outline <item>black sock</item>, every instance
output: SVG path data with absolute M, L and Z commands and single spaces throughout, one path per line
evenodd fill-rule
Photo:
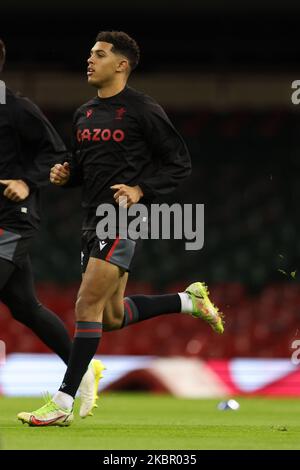
M 89 364 L 96 352 L 102 333 L 102 323 L 98 322 L 76 322 L 76 327 L 73 344 L 67 370 L 59 390 L 70 395 L 75 398 L 76 393 L 78 389 L 83 376 L 88 368 Z
M 158 295 L 152 296 L 136 295 L 124 298 L 124 314 L 123 327 L 164 314 L 177 313 L 181 313 L 181 300 L 179 294 L 169 294 L 165 295 Z

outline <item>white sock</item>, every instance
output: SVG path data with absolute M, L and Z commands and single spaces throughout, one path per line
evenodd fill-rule
M 56 392 L 52 399 L 60 408 L 65 409 L 72 409 L 74 400 L 74 398 L 70 395 L 60 391 Z
M 184 292 L 182 293 L 178 293 L 179 297 L 180 295 L 181 303 L 181 312 L 188 313 L 193 313 L 193 306 L 192 301 L 188 293 Z

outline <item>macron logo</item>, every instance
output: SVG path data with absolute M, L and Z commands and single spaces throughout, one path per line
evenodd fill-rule
M 100 244 L 100 252 L 108 243 L 104 241 L 100 241 L 99 246 Z
M 90 109 L 86 111 L 86 115 L 88 119 L 91 115 L 92 115 L 93 111 L 94 110 Z

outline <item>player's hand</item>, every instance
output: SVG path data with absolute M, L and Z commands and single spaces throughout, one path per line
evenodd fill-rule
M 29 196 L 30 190 L 27 184 L 22 180 L 0 180 L 0 184 L 6 186 L 5 191 L 4 189 L 3 195 L 9 199 L 15 202 L 23 201 L 24 200 Z
M 52 167 L 50 173 L 50 179 L 51 183 L 56 185 L 61 186 L 66 184 L 70 177 L 70 169 L 69 164 L 70 163 L 66 162 L 62 165 L 63 164 L 57 164 Z
M 143 194 L 142 190 L 138 185 L 133 187 L 125 185 L 126 184 L 116 184 L 110 187 L 117 192 L 114 193 L 114 198 L 117 204 L 121 207 L 128 208 L 139 201 L 143 196 Z

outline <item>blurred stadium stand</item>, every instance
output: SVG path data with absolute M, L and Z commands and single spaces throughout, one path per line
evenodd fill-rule
M 298 23 L 300 5 L 288 0 L 273 3 L 272 12 L 257 1 L 246 2 L 209 0 L 198 2 L 173 2 L 171 11 L 161 2 L 144 2 L 137 21 L 129 3 L 119 2 L 118 21 L 113 7 L 101 8 L 101 25 L 96 1 L 83 20 L 82 6 L 74 4 L 70 12 L 65 1 L 60 1 L 61 15 L 55 9 L 56 1 L 46 2 L 32 11 L 33 0 L 26 1 L 26 11 L 19 8 L 16 16 L 13 2 L 4 0 L 1 17 L 6 19 L 1 33 L 8 44 L 7 81 L 39 103 L 68 144 L 70 140 L 71 116 L 77 106 L 92 93 L 83 81 L 87 53 L 99 29 L 124 29 L 137 38 L 143 49 L 142 65 L 131 83 L 157 98 L 166 108 L 171 118 L 184 137 L 192 154 L 194 172 L 191 177 L 168 201 L 205 204 L 205 248 L 198 252 L 185 251 L 183 241 L 146 241 L 136 257 L 127 293 L 160 293 L 181 291 L 191 281 L 198 279 L 208 282 L 214 301 L 225 311 L 226 331 L 222 338 L 213 334 L 207 325 L 182 315 L 163 316 L 117 332 L 105 334 L 99 352 L 105 354 L 124 354 L 201 357 L 205 358 L 260 357 L 291 357 L 291 342 L 297 337 L 300 314 L 299 263 L 300 259 L 299 179 L 300 123 L 298 107 L 291 104 L 291 82 L 300 78 Z M 80 191 L 49 188 L 43 194 L 44 225 L 33 250 L 33 258 L 40 299 L 63 318 L 72 332 L 74 321 L 74 303 L 80 277 Z M 8 352 L 46 352 L 46 348 L 24 327 L 9 320 L 9 315 L 1 305 L 0 336 L 6 343 Z
M 292 352 L 292 342 L 297 336 L 299 325 L 300 293 L 299 285 L 287 283 L 267 285 L 259 294 L 253 295 L 241 283 L 219 283 L 211 288 L 212 297 L 226 315 L 226 330 L 224 335 L 219 337 L 203 322 L 181 314 L 167 315 L 131 326 L 119 331 L 104 333 L 98 354 L 115 355 L 186 356 L 193 358 L 215 358 L 256 357 L 266 358 L 279 357 L 290 357 Z M 12 352 L 49 352 L 45 346 L 23 325 L 9 320 L 9 315 L 3 306 L 0 318 L 1 339 L 5 341 L 8 354 Z M 76 296 L 76 286 L 66 287 L 50 284 L 41 284 L 38 289 L 39 299 L 58 313 L 68 326 L 70 333 L 73 333 L 74 321 L 74 303 Z M 130 282 L 127 290 L 127 294 L 140 293 L 149 294 L 154 291 L 151 284 Z M 184 288 L 185 284 L 181 282 L 168 286 L 167 292 L 176 292 Z
M 207 110 L 202 110 L 197 113 L 180 113 L 170 112 L 171 117 L 184 136 L 192 154 L 194 172 L 191 177 L 168 201 L 205 204 L 205 248 L 199 252 L 185 251 L 183 241 L 143 241 L 143 247 L 136 257 L 133 278 L 154 283 L 156 289 L 164 289 L 166 283 L 183 279 L 188 281 L 200 277 L 210 282 L 244 282 L 258 288 L 269 281 L 285 280 L 284 270 L 292 283 L 291 273 L 298 269 L 300 246 L 297 240 L 298 225 L 297 210 L 299 195 L 297 156 L 299 145 L 297 139 L 299 124 L 298 115 L 285 111 L 275 110 L 266 112 L 240 111 L 218 113 Z M 69 283 L 78 280 L 79 268 L 80 190 L 64 191 L 53 187 L 43 193 L 44 227 L 35 247 L 35 267 L 39 279 Z M 51 118 L 63 134 L 69 118 L 65 116 L 53 114 Z
M 198 112 L 189 113 L 170 111 L 171 117 L 184 136 L 192 154 L 194 169 L 192 177 L 170 200 L 205 204 L 205 244 L 201 252 L 185 251 L 183 241 L 143 241 L 143 247 L 137 254 L 127 293 L 160 293 L 182 291 L 191 280 L 205 280 L 209 285 L 214 300 L 226 315 L 226 334 L 219 338 L 203 323 L 182 315 L 165 316 L 116 332 L 104 334 L 99 353 L 117 354 L 176 356 L 181 355 L 206 358 L 259 357 L 290 357 L 292 340 L 297 337 L 300 315 L 300 291 L 297 279 L 300 253 L 298 211 L 299 191 L 297 161 L 299 146 L 297 139 L 299 124 L 298 114 L 285 110 L 216 112 L 202 109 Z M 34 265 L 39 285 L 39 299 L 63 317 L 72 334 L 74 322 L 74 303 L 79 280 L 80 226 L 80 190 L 67 192 L 49 187 L 44 193 L 44 225 L 33 251 Z M 8 352 L 47 352 L 46 348 L 23 326 L 10 320 L 7 313 L 0 314 L 1 337 L 6 343 Z M 69 114 L 48 114 L 66 140 L 69 121 Z

